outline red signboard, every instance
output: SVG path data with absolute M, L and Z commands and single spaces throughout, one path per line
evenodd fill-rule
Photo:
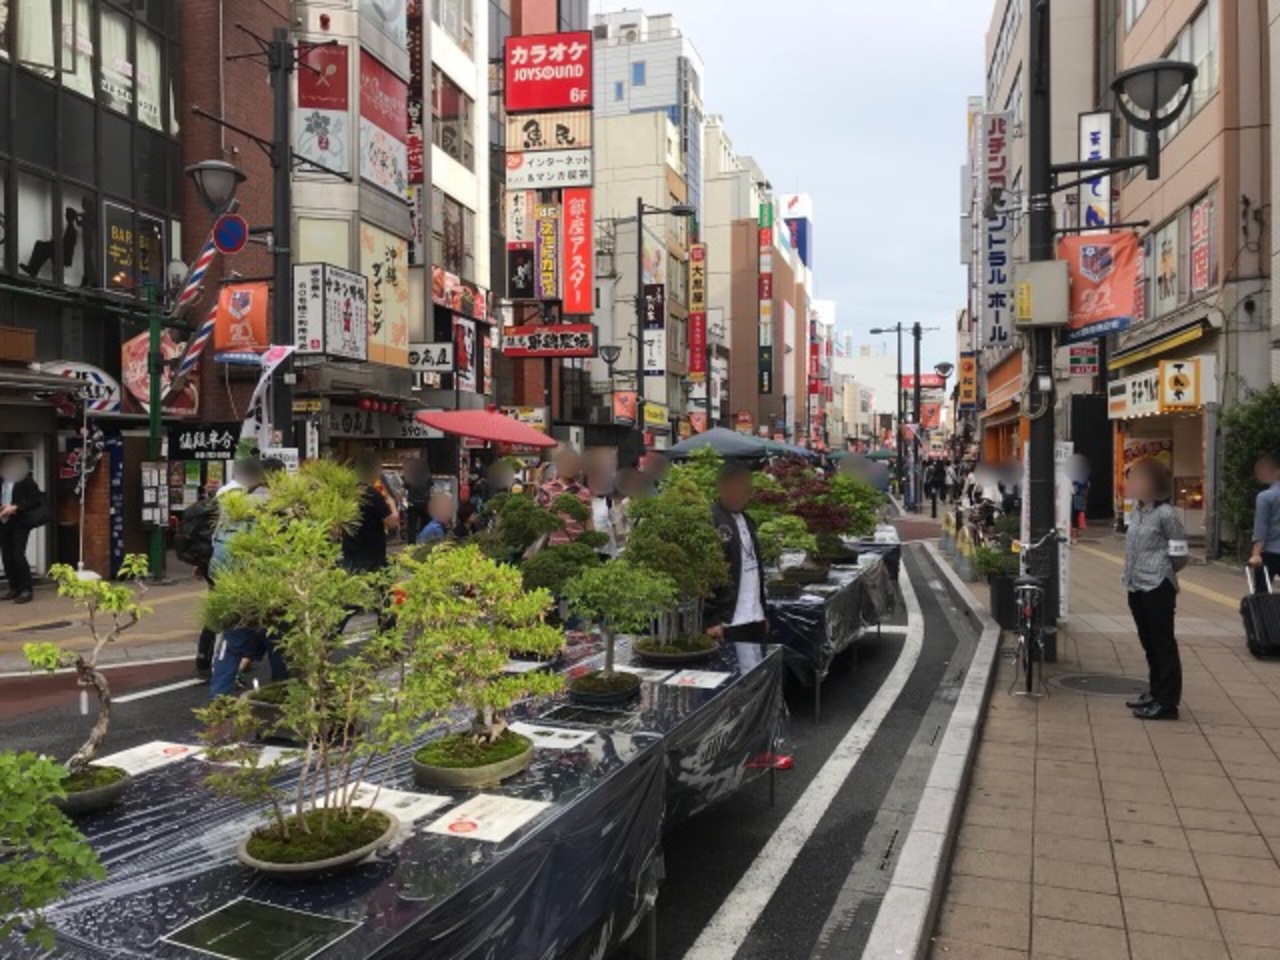
M 592 191 L 588 188 L 568 188 L 563 191 L 563 221 L 562 312 L 566 315 L 591 315 L 594 309 L 594 296 Z
M 505 106 L 509 113 L 549 110 L 579 109 L 591 106 L 593 81 L 592 60 L 592 34 L 588 31 L 508 37 L 505 49 Z
M 773 297 L 772 274 L 768 273 L 762 273 L 759 278 L 759 300 L 772 300 Z
M 1207 198 L 1192 206 L 1190 218 L 1191 233 L 1190 248 L 1191 270 L 1191 293 L 1198 294 L 1208 290 L 1212 283 L 1212 267 L 1211 246 L 1213 203 L 1212 198 Z
M 338 110 L 343 111 L 349 109 L 349 48 L 343 44 L 315 45 L 299 43 L 298 90 L 298 104 L 300 109 Z
M 697 382 L 705 379 L 707 371 L 707 328 L 705 312 L 690 313 L 688 320 L 688 345 L 689 349 L 688 368 L 690 379 Z
M 503 354 L 511 358 L 588 358 L 596 356 L 596 328 L 590 323 L 505 327 L 503 333 Z
M 408 91 L 407 84 L 376 59 L 362 52 L 361 63 L 361 95 L 360 114 L 402 144 L 407 140 L 408 129 L 407 97 Z
M 808 375 L 815 379 L 819 377 L 821 368 L 821 345 L 816 341 L 810 341 L 809 349 Z
M 920 384 L 922 389 L 945 389 L 946 381 L 940 374 L 922 374 L 920 378 Z M 902 388 L 908 390 L 914 390 L 916 382 L 914 375 L 902 375 Z

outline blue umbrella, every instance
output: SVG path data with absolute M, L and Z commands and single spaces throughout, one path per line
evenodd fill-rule
M 723 458 L 754 459 L 762 459 L 769 454 L 764 441 L 723 428 L 714 428 L 682 441 L 664 452 L 673 459 L 685 459 L 695 451 L 710 448 Z

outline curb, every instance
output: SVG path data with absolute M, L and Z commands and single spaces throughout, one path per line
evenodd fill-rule
M 976 648 L 930 773 L 862 956 L 862 960 L 923 960 L 927 955 L 960 814 L 978 742 L 983 715 L 993 684 L 1001 631 L 932 543 L 922 544 L 956 604 L 979 634 Z

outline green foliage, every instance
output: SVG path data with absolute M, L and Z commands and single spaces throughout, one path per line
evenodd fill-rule
M 818 546 L 817 539 L 810 533 L 803 519 L 795 516 L 777 516 L 760 525 L 757 532 L 762 558 L 767 565 L 776 565 L 785 551 L 799 551 L 809 554 L 816 553 Z
M 251 856 L 266 862 L 285 864 L 309 863 L 341 855 L 373 843 L 387 830 L 391 821 L 381 812 L 370 810 L 355 815 L 347 813 L 326 819 L 324 810 L 311 810 L 300 816 L 290 816 L 284 826 L 274 824 L 255 831 L 248 842 L 247 851 Z
M 630 564 L 667 576 L 677 583 L 681 600 L 704 599 L 728 581 L 728 567 L 719 538 L 711 519 L 710 504 L 691 476 L 676 476 L 669 479 L 658 496 L 632 502 L 630 509 L 633 526 L 625 547 L 626 558 Z
M 1254 463 L 1263 454 L 1280 454 L 1280 385 L 1272 384 L 1223 413 L 1221 423 L 1223 442 L 1223 472 L 1220 502 L 1223 516 L 1236 531 L 1237 549 L 1242 555 L 1250 541 L 1255 499 L 1259 486 L 1254 476 Z
M 551 504 L 551 512 L 561 518 L 563 524 L 564 518 L 580 523 L 586 523 L 591 517 L 590 508 L 578 497 L 569 493 L 561 493 L 555 497 Z
M 485 552 L 496 559 L 505 560 L 520 557 L 541 538 L 564 528 L 564 521 L 554 513 L 538 505 L 532 496 L 527 494 L 498 494 L 491 502 L 491 511 L 494 521 L 484 540 Z M 568 497 L 585 511 L 586 507 L 575 498 Z
M 455 734 L 437 739 L 427 744 L 415 754 L 415 760 L 424 765 L 445 768 L 474 768 L 502 762 L 524 753 L 532 742 L 527 738 L 506 729 L 492 743 L 480 741 L 468 733 Z
M 544 589 L 554 596 L 562 595 L 564 584 L 586 569 L 599 564 L 601 559 L 594 546 L 584 542 L 588 538 L 585 533 L 582 539 L 576 542 L 544 549 L 523 563 L 520 568 L 525 588 L 530 590 Z
M 52 798 L 65 796 L 61 782 L 66 772 L 56 763 L 32 753 L 0 752 L 0 883 L 0 946 L 25 928 L 27 941 L 52 949 L 53 938 L 44 921 L 42 911 L 49 904 L 64 896 L 72 884 L 106 875 L 95 854 L 82 835 L 52 803 Z
M 672 466 L 663 487 L 676 481 L 686 479 L 692 480 L 708 502 L 713 502 L 717 496 L 718 476 L 724 462 L 722 457 L 708 446 L 694 451 L 684 463 Z
M 996 548 L 986 544 L 980 544 L 975 550 L 973 560 L 975 571 L 983 577 L 1005 576 L 1014 575 L 1020 570 L 1019 559 L 1017 555 L 1008 550 Z
M 653 621 L 673 607 L 677 600 L 677 586 L 671 577 L 637 565 L 629 560 L 613 560 L 587 570 L 566 584 L 564 594 L 571 611 L 578 616 L 602 626 L 609 634 L 646 632 Z
M 850 526 L 846 533 L 856 537 L 868 536 L 874 532 L 879 511 L 885 502 L 882 495 L 871 486 L 848 475 L 837 472 L 827 478 L 829 486 L 829 496 L 832 502 L 848 509 L 850 516 Z

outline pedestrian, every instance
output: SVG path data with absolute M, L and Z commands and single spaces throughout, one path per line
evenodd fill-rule
M 364 573 L 377 571 L 386 567 L 388 560 L 388 532 L 399 528 L 399 515 L 395 506 L 381 489 L 379 460 L 374 453 L 367 451 L 356 458 L 354 466 L 359 482 L 359 513 L 354 527 L 343 534 L 342 548 L 343 564 L 351 572 Z
M 1256 496 L 1252 541 L 1252 549 L 1249 561 L 1250 574 L 1256 592 L 1263 584 L 1257 583 L 1257 574 L 1263 570 L 1269 581 L 1280 575 L 1280 457 L 1272 454 L 1263 454 L 1255 463 L 1254 471 L 1256 480 L 1266 488 Z
M 416 541 L 417 544 L 422 545 L 445 540 L 454 531 L 456 520 L 456 511 L 453 497 L 447 492 L 438 492 L 431 495 L 428 500 L 428 521 L 423 527 Z
M 570 445 L 563 445 L 556 450 L 552 460 L 553 478 L 545 481 L 539 488 L 537 500 L 540 506 L 550 509 L 559 496 L 567 494 L 576 498 L 589 507 L 591 497 L 590 491 L 582 481 L 582 459 L 577 450 Z M 583 523 L 567 514 L 559 514 L 563 527 L 549 535 L 546 545 L 551 546 L 563 545 L 576 540 L 585 530 Z
M 431 493 L 431 480 L 430 471 L 425 460 L 419 456 L 406 461 L 404 473 L 405 486 L 407 538 L 412 542 L 418 542 L 419 535 L 429 521 L 428 504 Z
M 47 519 L 44 495 L 35 479 L 30 476 L 30 464 L 24 456 L 12 453 L 0 461 L 0 556 L 8 583 L 8 592 L 1 598 L 19 604 L 29 603 L 33 598 L 33 579 L 26 553 L 31 531 L 43 525 Z
M 1072 542 L 1077 542 L 1087 524 L 1086 513 L 1088 494 L 1090 485 L 1087 479 L 1072 481 L 1071 510 L 1071 521 L 1072 527 L 1071 534 Z
M 614 467 L 615 459 L 611 451 L 595 450 L 589 455 L 586 482 L 590 495 L 591 519 L 591 530 L 606 535 L 607 539 L 596 551 L 605 559 L 613 559 L 619 555 L 623 541 L 622 520 L 622 500 L 617 491 L 617 475 Z
M 730 568 L 729 580 L 704 607 L 704 628 L 708 636 L 733 642 L 764 644 L 767 640 L 768 628 L 764 606 L 764 576 L 755 524 L 745 512 L 752 495 L 752 472 L 742 461 L 728 461 L 720 470 L 717 480 L 717 500 L 712 509 L 712 518 Z
M 958 489 L 958 471 L 956 467 L 952 462 L 948 461 L 944 469 L 945 497 L 953 502 L 957 499 Z
M 1147 458 L 1136 462 L 1129 468 L 1125 485 L 1126 495 L 1135 502 L 1128 529 L 1122 579 L 1128 594 L 1128 602 L 1149 668 L 1149 686 L 1145 693 L 1127 704 L 1138 719 L 1149 720 L 1177 719 L 1182 689 L 1182 671 L 1175 631 L 1176 598 L 1178 589 L 1176 573 L 1187 564 L 1188 550 L 1184 528 L 1170 502 L 1173 491 L 1173 480 L 1169 468 L 1155 459 Z
M 654 452 L 647 455 L 644 459 L 642 471 L 649 493 L 656 494 L 670 472 L 670 462 L 664 454 Z

